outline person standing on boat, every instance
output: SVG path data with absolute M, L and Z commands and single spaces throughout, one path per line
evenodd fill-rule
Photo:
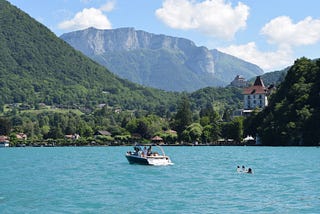
M 140 150 L 138 146 L 135 146 L 134 149 L 134 155 L 139 155 L 139 150 Z
M 147 152 L 147 156 L 151 156 L 152 153 L 151 148 L 152 150 L 151 144 L 148 148 Z
M 144 146 L 142 154 L 142 156 L 147 157 L 147 150 L 146 146 Z

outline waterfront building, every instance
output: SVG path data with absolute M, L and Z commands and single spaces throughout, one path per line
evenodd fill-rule
M 245 88 L 244 88 L 243 92 L 244 98 L 244 110 L 253 110 L 257 108 L 262 109 L 267 106 L 268 106 L 268 101 L 267 97 L 268 93 L 268 88 L 266 88 L 260 76 L 257 76 L 257 77 L 253 85 L 249 87 Z

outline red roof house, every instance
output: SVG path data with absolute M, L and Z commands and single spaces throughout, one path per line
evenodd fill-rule
M 245 88 L 244 88 L 243 92 L 244 98 L 244 109 L 247 110 L 252 110 L 256 108 L 263 108 L 268 105 L 267 94 L 268 89 L 265 86 L 260 76 L 257 76 L 257 77 L 253 85 L 249 87 Z

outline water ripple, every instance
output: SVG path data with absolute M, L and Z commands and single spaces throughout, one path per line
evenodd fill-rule
M 124 156 L 125 152 L 131 148 L 125 147 L 92 147 L 88 148 L 12 148 L 0 150 L 0 162 L 5 164 L 0 165 L 0 213 L 291 213 L 320 213 L 320 188 L 318 184 L 320 180 L 319 164 L 320 153 L 318 148 L 244 147 L 165 147 L 166 152 L 175 164 L 171 166 L 145 166 L 128 164 Z M 236 165 L 242 165 L 253 168 L 255 174 L 236 173 Z

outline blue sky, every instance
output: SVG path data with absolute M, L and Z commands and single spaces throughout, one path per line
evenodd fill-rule
M 93 27 L 100 29 L 113 29 L 123 27 L 133 27 L 137 30 L 142 30 L 152 33 L 180 37 L 192 40 L 198 46 L 205 46 L 210 49 L 217 49 L 258 65 L 266 72 L 282 69 L 289 65 L 293 64 L 294 60 L 304 56 L 311 59 L 319 58 L 320 42 L 320 0 L 314 0 L 224 0 L 52 0 L 48 1 L 38 0 L 9 0 L 9 2 L 26 12 L 32 17 L 46 26 L 58 36 L 66 32 Z

